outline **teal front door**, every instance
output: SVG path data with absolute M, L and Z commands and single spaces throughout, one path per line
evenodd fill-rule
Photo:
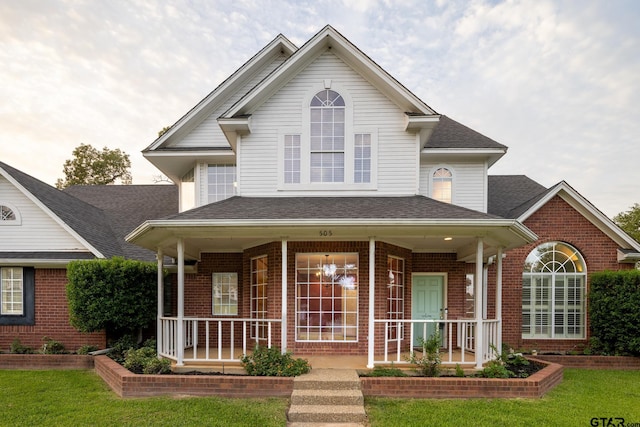
M 435 320 L 440 319 L 443 314 L 444 290 L 444 276 L 440 275 L 414 275 L 412 281 L 412 319 L 416 320 L 431 319 Z M 425 323 L 414 323 L 414 347 L 421 347 L 420 338 L 427 339 L 436 332 L 436 323 L 426 323 L 426 336 L 425 333 Z

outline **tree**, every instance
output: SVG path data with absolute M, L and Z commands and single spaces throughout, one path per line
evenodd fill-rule
M 119 149 L 110 149 L 105 147 L 100 151 L 92 146 L 87 144 L 82 144 L 73 150 L 73 159 L 69 159 L 65 161 L 63 170 L 65 175 L 65 179 L 57 179 L 56 186 L 59 190 L 74 185 L 101 185 L 112 184 L 119 179 L 122 184 L 131 184 L 131 175 L 130 171 L 131 163 L 128 155 Z
M 626 212 L 622 212 L 617 215 L 612 220 L 619 226 L 628 234 L 637 241 L 640 242 L 640 204 L 636 203 Z
M 69 308 L 71 325 L 83 332 L 106 331 L 108 337 L 119 337 L 125 335 L 134 335 L 136 331 L 150 326 L 157 316 L 157 264 L 115 257 L 111 259 L 80 261 L 73 261 L 68 264 L 67 271 L 68 283 L 66 289 Z

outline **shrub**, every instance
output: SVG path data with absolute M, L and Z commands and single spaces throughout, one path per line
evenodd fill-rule
M 299 358 L 294 359 L 290 352 L 283 353 L 276 347 L 266 348 L 268 347 L 256 345 L 251 355 L 243 355 L 241 361 L 243 366 L 248 375 L 257 376 L 280 376 L 289 377 L 301 375 L 309 372 L 311 368 L 307 360 Z
M 439 331 L 437 331 L 426 340 L 420 338 L 420 343 L 423 349 L 424 356 L 419 359 L 413 351 L 409 358 L 409 362 L 416 365 L 418 372 L 422 375 L 429 377 L 436 377 L 440 375 L 440 367 L 441 363 L 440 352 L 440 347 L 441 343 Z
M 594 273 L 591 277 L 591 282 L 589 296 L 589 310 L 591 334 L 592 338 L 590 344 L 591 350 L 602 354 L 623 355 L 640 355 L 640 271 L 636 270 Z
M 86 344 L 82 346 L 76 351 L 77 354 L 82 355 L 86 355 L 90 353 L 98 350 L 98 347 L 94 345 L 90 345 Z
M 404 377 L 409 376 L 405 372 L 400 369 L 395 367 L 392 365 L 391 367 L 375 366 L 373 370 L 367 373 L 365 376 L 370 377 Z
M 66 352 L 64 345 L 60 342 L 48 337 L 43 337 L 44 344 L 41 349 L 41 354 L 65 354 Z
M 10 347 L 10 353 L 15 354 L 30 354 L 34 353 L 34 351 L 31 347 L 25 346 L 22 345 L 20 340 L 17 338 L 15 338 L 12 343 Z
M 506 346 L 503 347 L 503 351 L 499 353 L 495 346 L 491 346 L 491 347 L 497 359 L 491 361 L 486 364 L 483 370 L 478 373 L 478 376 L 486 378 L 510 378 L 514 377 L 525 378 L 529 376 L 528 367 L 530 363 L 522 354 L 513 352 L 506 349 Z
M 153 263 L 148 263 L 116 257 L 108 260 L 73 261 L 69 263 L 67 269 L 68 284 L 66 288 L 71 322 L 74 327 L 83 332 L 92 332 L 106 330 L 108 336 L 119 336 L 134 332 L 151 324 L 156 319 L 157 285 L 157 266 Z
M 132 372 L 139 374 L 165 374 L 171 372 L 171 365 L 169 360 L 165 359 L 158 359 L 154 340 L 147 340 L 143 346 L 137 349 L 131 348 L 125 352 L 123 366 Z
M 460 365 L 461 364 L 456 364 L 455 369 L 455 376 L 458 377 L 464 377 L 465 375 L 465 373 L 463 369 Z
M 112 359 L 121 364 L 123 364 L 127 351 L 137 348 L 136 341 L 131 335 L 125 335 L 114 341 L 111 345 L 111 349 L 107 355 Z

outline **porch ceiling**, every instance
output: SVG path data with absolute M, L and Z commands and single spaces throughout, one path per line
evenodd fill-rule
M 532 242 L 538 237 L 516 220 L 493 219 L 475 220 L 356 220 L 350 221 L 331 219 L 320 220 L 271 220 L 253 221 L 231 220 L 182 221 L 168 220 L 148 221 L 139 227 L 127 237 L 128 241 L 152 250 L 162 249 L 164 254 L 173 257 L 177 256 L 176 246 L 179 238 L 183 239 L 185 246 L 185 258 L 190 259 L 199 259 L 202 252 L 239 252 L 258 245 L 278 240 L 299 241 L 367 241 L 372 238 L 394 244 L 416 252 L 457 253 L 459 261 L 471 261 L 475 259 L 476 244 L 478 237 L 483 239 L 485 257 L 495 255 L 499 246 L 506 250 Z

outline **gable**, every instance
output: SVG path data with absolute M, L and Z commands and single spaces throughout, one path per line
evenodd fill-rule
M 16 210 L 21 219 L 15 225 L 7 223 L 0 225 L 1 238 L 0 243 L 0 252 L 30 252 L 89 251 L 85 246 L 11 183 L 4 177 L 0 175 L 0 204 L 8 204 Z

